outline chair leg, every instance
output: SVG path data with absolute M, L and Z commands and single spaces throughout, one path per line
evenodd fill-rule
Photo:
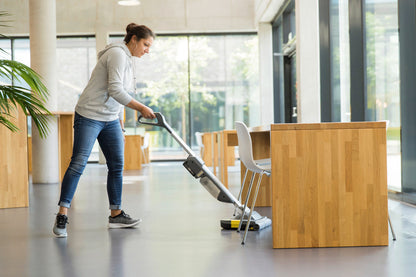
M 392 235 L 394 241 L 396 240 L 396 236 L 391 222 L 389 214 L 388 215 L 388 221 Z
M 252 214 L 255 206 L 255 204 L 258 194 L 261 183 L 262 177 L 264 173 L 265 172 L 262 172 L 259 177 L 257 184 L 256 191 L 255 189 L 255 194 L 253 199 L 252 206 L 250 210 L 250 213 L 247 222 L 245 230 L 244 237 L 242 243 L 242 245 L 244 245 L 246 240 L 247 235 L 249 228 L 250 223 Z
M 240 202 L 241 198 L 241 195 L 244 188 L 245 183 L 248 171 L 248 168 L 246 168 L 245 173 L 242 184 L 240 188 L 239 195 L 238 193 L 238 198 L 237 198 Z M 235 216 L 237 208 L 235 207 L 234 211 L 233 216 Z
M 147 157 L 144 149 L 142 149 L 143 159 L 144 157 L 144 163 L 147 164 L 148 162 L 147 161 Z
M 245 213 L 247 206 L 248 201 L 251 193 L 252 187 L 254 180 L 255 176 L 255 172 L 252 173 L 254 174 L 252 174 L 248 190 L 244 204 L 243 210 L 242 213 L 239 224 L 237 231 L 238 232 L 240 232 L 242 225 L 243 220 L 245 215 Z

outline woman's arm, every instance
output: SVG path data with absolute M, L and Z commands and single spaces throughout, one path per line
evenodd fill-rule
M 155 118 L 155 116 L 152 109 L 148 107 L 134 99 L 132 99 L 126 106 L 135 110 L 139 111 L 143 117 L 151 119 Z

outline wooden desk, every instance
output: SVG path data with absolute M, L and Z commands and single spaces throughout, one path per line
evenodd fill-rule
M 217 175 L 218 157 L 219 157 L 218 152 L 218 137 L 217 139 L 218 132 L 205 132 L 207 133 L 203 133 L 202 140 L 204 145 L 204 149 L 203 160 L 207 167 L 213 167 L 213 171 L 214 175 Z
M 271 129 L 272 189 L 273 196 L 272 209 L 273 248 L 329 247 L 350 246 L 365 246 L 388 245 L 387 175 L 386 140 L 386 122 L 356 122 L 352 123 L 290 124 L 272 124 Z
M 142 169 L 143 157 L 141 147 L 143 144 L 143 137 L 140 135 L 126 135 L 125 138 L 125 147 L 124 160 L 125 158 L 124 165 L 124 170 L 138 169 Z
M 236 130 L 225 130 L 217 132 L 218 150 L 218 161 L 219 171 L 218 176 L 223 185 L 228 188 L 228 166 L 235 165 L 235 151 L 234 146 L 238 145 L 237 135 Z
M 203 153 L 201 153 L 201 157 L 202 156 L 206 166 L 211 167 L 213 164 L 213 144 L 212 137 L 213 137 L 212 133 L 207 132 L 202 134 L 202 144 L 204 145 L 203 149 Z

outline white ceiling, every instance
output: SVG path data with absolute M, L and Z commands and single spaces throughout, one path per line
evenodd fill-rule
M 125 7 L 117 5 L 117 0 L 56 0 L 57 34 L 94 34 L 98 28 L 106 28 L 109 33 L 124 33 L 125 26 L 131 22 L 147 25 L 158 33 L 172 33 L 246 31 L 255 31 L 255 13 L 254 0 L 140 0 L 141 5 L 132 7 Z M 6 34 L 25 35 L 29 33 L 29 0 L 0 0 L 0 11 L 8 11 L 14 21 L 10 23 L 11 27 L 7 28 L 0 27 L 0 32 Z

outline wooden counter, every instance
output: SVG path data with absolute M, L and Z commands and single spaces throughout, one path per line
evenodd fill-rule
M 71 160 L 73 147 L 74 135 L 73 125 L 74 121 L 74 112 L 52 112 L 52 116 L 56 116 L 58 120 L 58 143 L 59 167 L 59 172 L 60 182 L 62 180 Z M 32 170 L 32 138 L 28 137 L 27 141 L 28 147 L 28 152 L 29 172 L 33 171 Z
M 60 175 L 60 180 L 62 181 L 65 173 L 70 163 L 72 155 L 74 136 L 73 124 L 74 124 L 74 112 L 56 112 L 52 114 L 59 116 L 58 117 L 58 122 L 59 158 L 60 165 L 59 169 Z
M 272 208 L 273 248 L 329 247 L 350 246 L 365 246 L 388 245 L 387 175 L 386 140 L 386 122 L 355 122 L 351 123 L 289 124 L 272 124 L 271 129 L 272 189 L 273 197 Z

